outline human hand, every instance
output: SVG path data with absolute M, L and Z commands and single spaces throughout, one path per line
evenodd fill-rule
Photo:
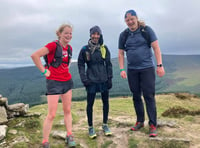
M 161 77 L 165 75 L 165 71 L 163 66 L 161 67 L 157 67 L 157 70 L 156 71 L 158 76 Z
M 49 77 L 51 73 L 48 69 L 46 69 L 47 71 L 44 75 L 47 77 Z
M 127 77 L 127 75 L 125 71 L 121 71 L 121 73 L 120 74 L 123 79 L 126 79 Z

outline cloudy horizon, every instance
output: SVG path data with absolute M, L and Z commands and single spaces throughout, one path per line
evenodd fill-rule
M 33 63 L 30 57 L 31 53 L 57 38 L 55 33 L 57 28 L 64 23 L 69 23 L 73 25 L 73 37 L 70 43 L 73 48 L 73 59 L 76 60 L 81 47 L 88 43 L 89 35 L 89 30 L 93 25 L 98 25 L 102 30 L 104 38 L 104 42 L 109 48 L 111 52 L 112 58 L 117 57 L 118 49 L 118 39 L 120 32 L 124 30 L 126 27 L 124 20 L 124 14 L 127 10 L 132 9 L 136 10 L 139 19 L 144 20 L 146 24 L 153 28 L 158 38 L 162 53 L 162 54 L 181 55 L 200 55 L 200 42 L 198 41 L 200 37 L 199 29 L 200 23 L 199 15 L 200 11 L 199 7 L 200 1 L 196 0 L 186 1 L 178 0 L 174 1 L 162 0 L 163 1 L 155 0 L 150 1 L 130 0 L 120 0 L 116 1 L 112 0 L 108 1 L 104 0 L 99 1 L 95 0 L 94 1 L 86 0 L 76 0 L 72 1 L 68 0 L 61 0 L 57 1 L 53 0 L 14 0 L 16 1 L 8 0 L 1 0 L 0 10 L 1 12 L 0 16 L 1 20 L 0 27 L 0 68 L 4 67 L 15 66 L 32 65 Z

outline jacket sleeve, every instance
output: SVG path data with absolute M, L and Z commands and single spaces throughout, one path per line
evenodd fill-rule
M 85 66 L 86 62 L 85 57 L 85 53 L 83 48 L 82 48 L 79 54 L 78 59 L 78 67 L 79 73 L 81 80 L 83 83 L 87 81 L 86 71 Z
M 105 46 L 106 50 L 106 60 L 105 58 L 106 67 L 107 71 L 108 79 L 111 79 L 113 76 L 113 71 L 112 67 L 111 58 L 110 51 L 109 51 L 107 46 Z

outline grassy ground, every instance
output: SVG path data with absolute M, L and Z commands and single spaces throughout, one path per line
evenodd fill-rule
M 162 94 L 156 96 L 158 117 L 158 121 L 164 121 L 177 123 L 175 127 L 163 126 L 158 128 L 158 138 L 165 139 L 161 141 L 153 140 L 148 137 L 149 127 L 148 128 L 147 114 L 146 116 L 145 127 L 139 131 L 135 132 L 130 131 L 130 127 L 135 123 L 135 113 L 133 107 L 132 99 L 130 97 L 124 98 L 119 97 L 110 99 L 110 104 L 109 123 L 113 136 L 108 137 L 104 136 L 103 132 L 101 128 L 102 122 L 102 103 L 100 99 L 96 99 L 94 106 L 94 111 L 93 116 L 94 124 L 97 134 L 97 138 L 92 140 L 88 138 L 88 131 L 86 113 L 85 109 L 86 105 L 86 101 L 76 102 L 72 103 L 73 128 L 73 132 L 78 148 L 140 148 L 187 148 L 193 148 L 200 147 L 199 136 L 200 138 L 200 115 L 184 115 L 176 117 L 168 116 L 161 116 L 165 111 L 178 106 L 191 111 L 195 111 L 199 109 L 200 103 L 200 98 L 187 94 Z M 17 118 L 13 120 L 9 121 L 8 128 L 7 136 L 5 140 L 1 141 L 4 145 L 1 144 L 0 146 L 8 147 L 21 148 L 36 148 L 41 146 L 42 132 L 42 124 L 47 112 L 47 105 L 43 104 L 30 108 L 30 113 L 39 112 L 42 114 L 39 118 L 35 117 L 27 118 Z M 56 118 L 55 118 L 52 130 L 65 131 L 65 127 L 63 123 L 63 118 L 62 105 L 63 104 L 59 103 Z M 52 134 L 50 137 L 51 148 L 61 148 L 66 147 L 64 141 L 65 140 L 52 138 Z M 165 138 L 175 138 L 173 137 L 190 140 L 190 144 L 179 141 L 170 140 Z M 19 141 L 19 137 L 23 138 L 20 143 L 14 143 L 15 139 Z M 10 133 L 13 130 L 17 130 L 17 134 Z

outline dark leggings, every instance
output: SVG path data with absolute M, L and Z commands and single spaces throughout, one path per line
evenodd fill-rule
M 88 124 L 89 126 L 93 126 L 93 107 L 96 94 L 97 93 L 87 93 L 87 109 L 86 107 L 87 112 Z M 107 91 L 105 91 L 101 93 L 101 96 L 103 104 L 103 123 L 106 124 L 108 119 L 109 105 L 108 96 L 109 98 L 109 92 Z

